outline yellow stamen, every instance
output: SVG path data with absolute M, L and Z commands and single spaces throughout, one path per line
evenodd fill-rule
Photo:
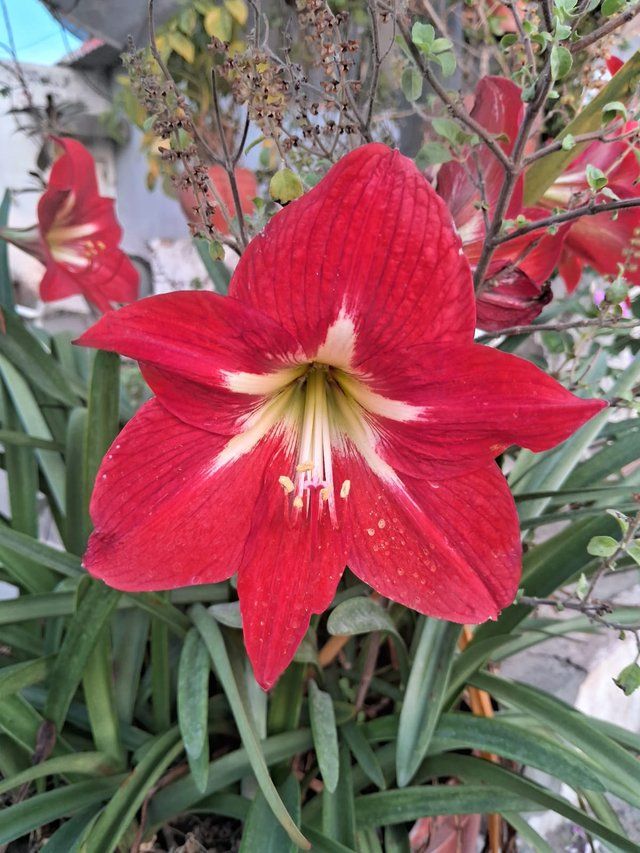
M 342 499 L 346 499 L 350 492 L 351 482 L 347 479 L 342 483 L 340 491 L 340 496 Z
M 283 475 L 278 478 L 278 483 L 282 486 L 286 494 L 291 494 L 294 490 L 294 485 L 292 481 L 288 476 Z

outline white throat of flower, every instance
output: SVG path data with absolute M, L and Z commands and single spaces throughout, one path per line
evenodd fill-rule
M 354 350 L 355 336 L 352 321 L 341 314 L 329 331 L 315 358 L 266 374 L 229 373 L 225 376 L 227 388 L 238 393 L 259 395 L 262 401 L 241 421 L 239 433 L 231 439 L 215 461 L 212 473 L 248 452 L 270 433 L 279 435 L 287 457 L 293 460 L 291 470 L 282 470 L 273 486 L 281 489 L 285 498 L 285 514 L 294 522 L 299 518 L 307 518 L 314 529 L 324 513 L 328 512 L 333 525 L 338 526 L 337 502 L 348 498 L 357 484 L 348 479 L 334 483 L 334 454 L 348 455 L 350 446 L 376 475 L 386 481 L 401 485 L 395 472 L 379 453 L 380 438 L 375 423 L 375 415 L 398 421 L 416 420 L 422 413 L 422 408 L 383 396 L 372 390 L 365 377 L 349 369 Z

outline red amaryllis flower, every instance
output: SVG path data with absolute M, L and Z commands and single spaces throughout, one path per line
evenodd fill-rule
M 517 240 L 504 243 L 495 251 L 477 302 L 478 325 L 483 329 L 496 330 L 512 325 L 531 322 L 553 296 L 547 282 L 558 263 L 565 229 L 554 235 L 533 233 Z M 453 161 L 443 164 L 438 173 L 437 190 L 449 207 L 461 237 L 465 254 L 474 269 L 482 254 L 485 235 L 485 216 L 492 218 L 504 179 L 504 170 L 499 161 L 485 144 L 470 149 L 466 162 Z M 506 154 L 511 154 L 523 116 L 524 109 L 520 88 L 507 78 L 485 77 L 478 84 L 471 116 L 494 136 Z M 522 208 L 522 179 L 516 184 L 505 218 L 512 219 L 521 214 L 529 220 L 544 218 L 548 212 L 539 208 Z
M 640 266 L 638 262 L 638 246 L 640 234 L 640 208 L 629 208 L 613 214 L 603 213 L 593 216 L 584 216 L 571 223 L 565 239 L 559 269 L 569 292 L 574 291 L 580 280 L 585 264 L 603 275 L 618 276 L 621 264 L 624 268 L 624 276 L 631 283 L 640 285 Z M 540 202 L 549 210 L 557 208 L 568 209 L 584 203 L 591 196 L 586 176 L 587 165 L 591 165 L 602 171 L 608 178 L 607 187 L 622 199 L 639 197 L 637 184 L 640 179 L 640 164 L 636 155 L 638 138 L 632 136 L 614 141 L 595 141 L 584 150 L 546 192 Z M 631 131 L 638 126 L 636 122 L 628 122 L 621 133 Z M 610 199 L 597 193 L 596 202 L 605 202 Z M 619 136 L 621 132 L 617 131 L 613 136 Z
M 520 573 L 521 550 L 515 505 L 494 457 L 514 442 L 539 451 L 562 441 L 603 406 L 599 401 L 579 399 L 527 361 L 474 343 L 475 311 L 470 271 L 447 209 L 411 161 L 380 144 L 370 144 L 344 157 L 313 190 L 278 213 L 242 254 L 227 298 L 208 292 L 184 292 L 152 297 L 106 315 L 80 338 L 80 344 L 118 351 L 138 360 L 155 395 L 128 424 L 110 448 L 98 475 L 90 509 L 95 526 L 84 561 L 89 572 L 121 590 L 153 590 L 224 580 L 236 572 L 245 639 L 258 683 L 268 689 L 290 661 L 314 614 L 330 604 L 345 565 L 383 595 L 432 616 L 468 623 L 493 618 L 513 600 Z
M 46 271 L 40 283 L 40 296 L 43 301 L 52 301 L 80 293 L 101 311 L 109 311 L 113 303 L 129 303 L 137 298 L 139 276 L 131 261 L 119 247 L 122 232 L 115 216 L 113 200 L 99 195 L 94 161 L 90 153 L 81 143 L 69 138 L 52 138 L 63 151 L 52 167 L 47 188 L 38 203 L 38 224 L 28 229 L 3 229 L 0 236 L 37 258 L 45 265 Z
M 234 173 L 240 201 L 240 206 L 243 214 L 249 216 L 253 214 L 255 210 L 254 200 L 257 194 L 257 182 L 253 172 L 245 168 L 237 168 Z M 209 179 L 218 198 L 225 207 L 229 216 L 234 217 L 237 213 L 228 176 L 224 168 L 219 165 L 213 165 L 208 170 Z M 184 213 L 189 221 L 195 224 L 199 223 L 196 198 L 192 189 L 182 189 L 179 194 L 179 200 Z M 210 217 L 210 224 L 219 232 L 224 235 L 228 235 L 230 231 L 229 225 L 217 200 L 214 195 L 209 200 L 214 210 Z

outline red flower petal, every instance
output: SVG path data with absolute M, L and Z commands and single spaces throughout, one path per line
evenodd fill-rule
M 568 293 L 572 293 L 578 285 L 581 279 L 584 264 L 572 250 L 565 245 L 561 254 L 559 266 L 559 274 L 563 279 Z
M 629 190 L 633 188 L 633 184 L 640 176 L 640 165 L 634 152 L 635 144 L 626 139 L 612 142 L 594 141 L 576 159 L 571 162 L 554 186 L 569 186 L 576 192 L 589 189 L 588 183 L 586 179 L 586 165 L 591 165 L 600 169 L 607 175 L 610 184 L 622 184 Z M 623 132 L 631 131 L 639 125 L 636 121 L 628 121 L 623 128 Z M 553 191 L 553 186 L 550 190 L 550 199 Z M 613 135 L 618 135 L 618 131 Z
M 491 211 L 495 205 L 504 180 L 504 169 L 495 156 L 484 144 L 476 148 L 465 164 L 455 161 L 451 161 L 442 165 L 438 173 L 437 187 L 439 195 L 445 200 L 462 235 L 465 245 L 482 239 L 484 232 L 484 218 L 477 205 L 480 200 L 479 184 L 473 177 L 478 171 L 481 176 L 485 199 Z M 481 79 L 476 89 L 474 106 L 471 112 L 472 117 L 494 136 L 498 137 L 502 149 L 509 155 L 512 151 L 523 116 L 523 105 L 520 88 L 510 80 L 495 76 L 488 76 Z M 519 212 L 522 205 L 522 181 L 519 181 L 510 203 L 507 218 Z
M 515 504 L 499 468 L 492 462 L 477 471 L 439 483 L 403 477 L 404 487 L 395 487 L 376 478 L 357 456 L 344 465 L 354 484 L 346 503 L 351 522 L 349 566 L 355 574 L 383 595 L 428 615 L 457 622 L 477 623 L 497 616 L 501 608 L 511 603 L 516 593 L 521 569 L 519 530 Z
M 615 276 L 619 273 L 618 264 L 625 266 L 624 276 L 632 284 L 640 284 L 640 266 L 638 262 L 637 248 L 632 241 L 640 235 L 640 207 L 618 211 L 617 219 L 609 213 L 603 213 L 592 216 L 583 216 L 572 225 L 566 238 L 566 252 L 572 252 L 583 262 L 602 274 Z M 617 185 L 611 185 L 611 189 L 621 198 L 635 198 L 638 191 Z M 573 289 L 567 284 L 569 290 Z
M 57 264 L 50 263 L 47 267 L 39 287 L 40 298 L 45 302 L 53 301 L 71 296 L 80 292 L 77 280 Z
M 340 516 L 344 508 L 344 501 L 338 501 L 338 528 L 334 528 L 326 510 L 319 517 L 317 526 L 291 509 L 290 498 L 283 493 L 277 477 L 291 471 L 294 461 L 290 447 L 287 452 L 281 438 L 266 440 L 272 447 L 261 491 L 258 498 L 238 578 L 238 593 L 240 598 L 245 644 L 258 682 L 265 690 L 270 687 L 290 662 L 308 627 L 311 615 L 323 612 L 331 602 L 346 563 L 346 544 Z
M 135 267 L 126 254 L 120 250 L 104 251 L 90 268 L 76 276 L 78 289 L 84 294 L 88 301 L 92 302 L 103 312 L 109 311 L 112 303 L 127 303 L 135 301 L 138 295 L 139 275 Z
M 605 61 L 608 70 L 611 76 L 614 76 L 620 69 L 624 64 L 624 60 L 614 55 L 610 55 Z
M 492 271 L 490 279 L 482 293 L 476 298 L 477 327 L 487 331 L 496 331 L 517 325 L 528 324 L 538 317 L 544 308 L 554 297 L 549 284 L 536 284 L 521 268 L 511 269 L 507 266 L 505 270 Z
M 381 395 L 425 408 L 420 420 L 399 422 L 378 417 L 377 424 L 384 430 L 383 455 L 394 468 L 415 476 L 435 478 L 480 466 L 514 443 L 537 452 L 551 448 L 568 437 L 606 405 L 603 401 L 579 398 L 528 361 L 483 345 L 473 344 L 468 346 L 415 348 L 394 359 L 372 359 L 363 366 L 373 376 L 370 386 Z
M 82 208 L 88 202 L 92 202 L 99 194 L 94 159 L 88 150 L 79 142 L 70 138 L 52 137 L 53 141 L 63 150 L 54 163 L 48 181 L 47 190 L 40 200 L 38 210 L 39 221 L 44 230 L 48 230 L 55 215 L 59 209 L 61 199 L 68 193 L 73 193 L 73 207 Z
M 231 295 L 268 314 L 294 334 L 311 357 L 325 339 L 328 327 L 344 312 L 356 325 L 356 362 L 374 351 L 429 341 L 463 341 L 471 339 L 474 316 L 472 287 L 469 270 L 446 208 L 410 160 L 378 143 L 359 148 L 341 159 L 315 188 L 274 216 L 262 233 L 253 240 L 241 258 L 231 284 Z
M 91 516 L 96 529 L 90 540 L 83 563 L 89 572 L 115 588 L 127 590 L 157 590 L 224 580 L 238 569 L 267 458 L 259 449 L 212 473 L 212 465 L 228 438 L 192 428 L 171 415 L 154 399 L 143 406 L 114 441 L 99 470 L 91 503 Z
M 492 256 L 492 266 L 499 268 L 506 263 L 515 264 L 517 268 L 536 284 L 541 284 L 545 282 L 551 277 L 559 262 L 563 247 L 570 225 L 559 226 L 556 234 L 550 234 L 543 231 L 534 231 L 520 237 L 500 244 Z M 549 211 L 539 207 L 522 209 L 521 213 L 528 221 L 533 222 L 548 217 Z M 465 249 L 472 265 L 474 260 Z
M 38 217 L 41 236 L 46 249 L 48 274 L 43 281 L 41 296 L 45 302 L 80 292 L 101 311 L 107 312 L 113 303 L 134 301 L 138 294 L 138 273 L 126 255 L 118 248 L 122 232 L 115 215 L 113 200 L 99 196 L 93 158 L 86 148 L 74 140 L 54 138 L 64 151 L 53 165 L 47 189 L 40 199 L 38 206 Z
M 78 339 L 79 344 L 115 351 L 141 361 L 146 380 L 167 409 L 190 424 L 216 432 L 235 432 L 237 419 L 249 413 L 255 395 L 235 393 L 227 388 L 227 373 L 270 374 L 290 363 L 298 348 L 295 339 L 262 313 L 246 306 L 235 299 L 208 292 L 179 292 L 150 297 L 105 315 Z

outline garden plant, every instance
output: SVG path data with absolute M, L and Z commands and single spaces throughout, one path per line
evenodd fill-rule
M 629 652 L 623 668 L 610 672 L 622 709 L 640 686 L 640 430 L 638 419 L 640 292 L 640 51 L 634 51 L 639 0 L 411 0 L 186 1 L 159 27 L 149 0 L 147 42 L 126 47 L 106 125 L 115 132 L 123 118 L 139 129 L 148 168 L 146 179 L 178 200 L 208 279 L 192 290 L 142 296 L 138 270 L 124 252 L 113 200 L 101 195 L 90 145 L 69 135 L 62 116 L 32 117 L 39 142 L 37 223 L 14 228 L 10 190 L 0 208 L 0 458 L 8 495 L 0 523 L 0 577 L 12 594 L 0 603 L 0 843 L 8 851 L 239 851 L 253 853 L 556 850 L 532 816 L 551 811 L 565 820 L 574 850 L 640 851 L 628 816 L 640 810 L 640 731 L 578 711 L 546 689 L 500 674 L 508 659 L 559 638 L 613 637 Z M 10 244 L 40 260 L 39 299 L 47 303 L 80 294 L 88 305 L 84 332 L 49 331 L 17 305 L 7 253 Z M 28 85 L 16 62 L 16 87 Z

